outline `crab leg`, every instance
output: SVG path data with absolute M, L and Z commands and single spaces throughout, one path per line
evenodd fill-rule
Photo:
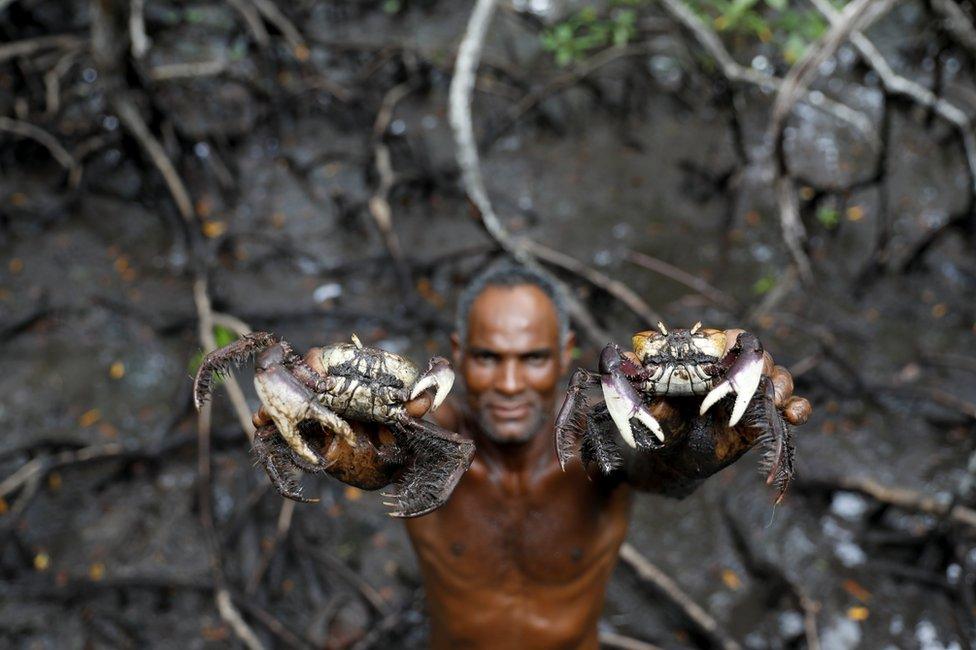
M 602 388 L 608 411 L 623 439 L 632 449 L 637 447 L 630 421 L 634 417 L 651 430 L 660 441 L 664 442 L 664 434 L 661 426 L 641 400 L 640 396 L 623 370 L 623 365 L 631 363 L 622 356 L 618 346 L 609 343 L 604 349 L 601 355 L 600 366 Z
M 194 404 L 199 411 L 212 392 L 214 376 L 226 373 L 231 366 L 238 367 L 252 357 L 279 342 L 277 335 L 266 332 L 252 332 L 223 347 L 213 351 L 206 355 L 197 371 L 194 381 L 193 390 Z
M 455 376 L 450 364 L 445 358 L 437 356 L 431 359 L 427 369 L 414 385 L 410 393 L 410 400 L 414 399 L 429 388 L 435 387 L 435 396 L 430 410 L 435 411 L 445 399 L 452 388 Z
M 594 386 L 599 382 L 600 376 L 578 367 L 571 378 L 563 404 L 558 413 L 555 425 L 555 441 L 556 453 L 563 471 L 566 465 L 576 452 L 578 443 L 585 427 L 585 414 L 588 406 L 585 391 L 590 386 Z
M 735 343 L 720 362 L 720 366 L 726 369 L 725 379 L 715 385 L 702 402 L 699 414 L 704 415 L 714 404 L 731 393 L 735 393 L 736 397 L 728 426 L 735 426 L 741 419 L 760 384 L 764 362 L 763 348 L 758 338 L 746 331 L 738 335 Z

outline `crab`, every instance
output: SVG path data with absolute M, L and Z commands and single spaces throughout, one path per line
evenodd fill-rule
M 214 377 L 256 356 L 254 384 L 264 409 L 274 424 L 257 427 L 252 449 L 281 496 L 301 502 L 318 501 L 304 497 L 291 476 L 294 469 L 315 473 L 327 470 L 341 478 L 348 468 L 336 467 L 337 460 L 329 462 L 312 442 L 316 424 L 348 444 L 354 451 L 345 457 L 356 459 L 356 450 L 371 444 L 359 422 L 385 425 L 394 433 L 394 442 L 381 448 L 379 461 L 388 466 L 403 465 L 404 469 L 395 481 L 397 491 L 383 495 L 394 499 L 384 504 L 395 507 L 390 516 L 413 517 L 428 513 L 445 502 L 473 459 L 473 443 L 432 423 L 409 415 L 404 405 L 429 389 L 435 390 L 431 410 L 442 404 L 453 384 L 454 374 L 447 359 L 433 356 L 424 372 L 404 357 L 380 349 L 365 347 L 354 334 L 351 343 L 341 343 L 311 350 L 303 357 L 294 352 L 290 345 L 272 332 L 253 332 L 207 355 L 196 374 L 193 391 L 196 408 L 200 409 L 212 393 Z
M 669 329 L 661 322 L 657 331 L 643 331 L 633 336 L 633 352 L 625 352 L 612 342 L 602 350 L 598 373 L 578 368 L 571 377 L 566 397 L 556 420 L 556 452 L 563 468 L 578 451 L 582 437 L 585 450 L 598 461 L 605 473 L 613 471 L 621 462 L 613 429 L 631 449 L 650 450 L 661 449 L 669 443 L 668 436 L 648 406 L 655 398 L 702 397 L 698 415 L 703 416 L 719 402 L 734 396 L 729 412 L 728 427 L 747 426 L 758 428 L 768 449 L 762 465 L 768 483 L 779 489 L 778 500 L 782 498 L 793 475 L 793 445 L 791 429 L 775 406 L 773 382 L 763 375 L 765 356 L 761 341 L 752 333 L 742 332 L 729 342 L 724 331 L 702 328 L 700 321 L 689 329 Z M 601 385 L 605 405 L 589 410 L 585 394 L 586 388 Z M 614 425 L 611 429 L 587 426 L 589 416 L 603 418 L 608 414 Z

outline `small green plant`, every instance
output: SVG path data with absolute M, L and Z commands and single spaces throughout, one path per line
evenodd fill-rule
M 553 53 L 556 63 L 562 67 L 584 59 L 592 52 L 611 46 L 622 46 L 629 42 L 636 32 L 636 11 L 631 7 L 639 2 L 632 0 L 617 0 L 610 3 L 609 13 L 603 17 L 594 7 L 586 7 L 567 19 L 545 30 L 541 37 L 543 49 Z
M 818 221 L 828 229 L 833 229 L 837 227 L 840 221 L 840 214 L 835 208 L 824 206 L 819 208 L 816 214 Z
M 213 331 L 217 348 L 223 347 L 229 344 L 238 338 L 235 332 L 223 326 L 215 325 Z M 202 363 L 204 355 L 203 351 L 199 351 L 189 360 L 188 367 L 192 375 L 195 374 Z M 219 376 L 215 376 L 216 386 L 223 380 Z
M 686 0 L 699 17 L 719 32 L 754 36 L 764 43 L 772 43 L 778 46 L 781 55 L 786 63 L 791 64 L 803 56 L 808 46 L 825 32 L 828 24 L 819 13 L 811 8 L 797 9 L 787 0 Z
M 755 282 L 752 288 L 754 293 L 758 295 L 762 295 L 767 293 L 774 287 L 776 282 L 774 277 L 770 274 L 766 274 Z

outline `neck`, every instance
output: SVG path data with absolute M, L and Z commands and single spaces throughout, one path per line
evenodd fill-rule
M 507 471 L 521 473 L 530 471 L 542 464 L 546 464 L 554 460 L 553 445 L 553 438 L 554 422 L 551 416 L 545 419 L 532 435 L 530 439 L 523 443 L 498 443 L 477 428 L 474 435 L 479 456 L 490 466 L 501 468 Z

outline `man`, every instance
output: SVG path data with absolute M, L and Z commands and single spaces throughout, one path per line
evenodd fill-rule
M 688 494 L 707 477 L 735 460 L 752 446 L 759 432 L 710 424 L 720 417 L 698 418 L 698 399 L 662 400 L 651 408 L 669 436 L 676 438 L 661 455 L 642 455 L 640 467 L 632 463 L 619 476 L 605 477 L 575 461 L 562 471 L 553 448 L 554 416 L 575 343 L 560 294 L 547 278 L 528 269 L 504 263 L 491 267 L 471 283 L 459 300 L 456 332 L 452 336 L 454 364 L 466 391 L 434 413 L 437 424 L 475 441 L 476 451 L 472 464 L 445 505 L 425 516 L 405 521 L 422 569 L 430 618 L 430 641 L 433 648 L 598 648 L 597 625 L 608 579 L 626 534 L 633 488 L 678 496 Z M 808 401 L 793 397 L 790 373 L 769 363 L 767 368 L 776 389 L 776 401 L 790 422 L 801 425 L 810 413 Z M 422 415 L 431 401 L 423 396 L 409 405 L 411 412 Z

